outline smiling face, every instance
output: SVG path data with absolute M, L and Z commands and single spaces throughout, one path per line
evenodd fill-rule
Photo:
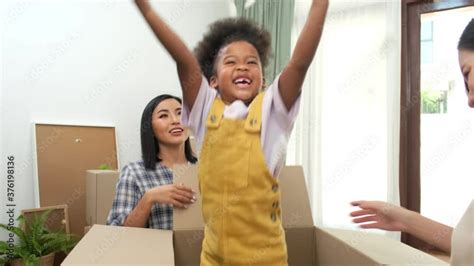
M 468 105 L 472 108 L 474 108 L 474 51 L 473 51 L 462 49 L 463 50 L 459 50 L 459 62 L 461 70 L 463 75 L 467 93 L 468 95 Z
M 182 126 L 180 121 L 181 117 L 181 112 L 182 106 L 177 100 L 173 99 L 167 99 L 160 102 L 157 106 L 153 112 L 152 117 L 152 126 L 155 137 L 157 138 L 160 145 L 166 145 L 171 146 L 178 145 L 182 145 L 188 137 L 187 130 Z
M 262 87 L 263 83 L 262 67 L 257 49 L 251 44 L 245 41 L 237 41 L 229 44 L 221 49 L 215 63 L 216 73 L 212 78 L 211 76 L 210 85 L 219 91 L 222 99 L 226 104 L 230 104 L 236 100 L 241 100 L 248 105 L 256 96 Z

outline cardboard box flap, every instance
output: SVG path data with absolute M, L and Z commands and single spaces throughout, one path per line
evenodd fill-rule
M 65 266 L 70 265 L 98 265 L 102 264 L 115 265 L 139 265 L 150 264 L 150 262 L 155 262 L 160 265 L 174 265 L 174 257 L 172 237 L 174 232 L 163 230 L 138 228 L 100 225 L 94 225 L 69 254 L 61 265 Z
M 316 227 L 314 231 L 315 251 L 313 262 L 311 265 L 341 265 L 374 266 L 378 266 L 381 265 L 368 256 L 344 241 L 334 236 L 326 230 Z
M 361 231 L 356 231 L 336 229 L 325 228 L 320 230 L 325 231 L 332 236 L 341 240 L 356 250 L 382 265 L 434 265 L 448 265 L 447 263 L 437 258 L 395 240 L 382 235 Z
M 313 227 L 313 222 L 312 215 L 303 170 L 302 166 L 286 166 L 282 168 L 279 178 L 282 196 L 281 202 L 282 210 L 282 219 L 284 228 L 307 227 Z
M 173 174 L 173 179 L 174 184 L 179 184 L 183 183 L 184 185 L 192 188 L 196 193 L 195 195 L 197 199 L 195 203 L 188 205 L 186 209 L 173 208 L 173 230 L 189 230 L 202 229 L 204 228 L 204 224 L 201 211 L 201 198 L 199 188 L 198 173 L 197 175 L 198 165 L 180 165 L 174 167 Z

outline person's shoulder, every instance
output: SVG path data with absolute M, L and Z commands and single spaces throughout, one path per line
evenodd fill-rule
M 144 161 L 141 159 L 136 161 L 130 162 L 124 166 L 124 168 L 133 169 L 145 169 Z
M 144 164 L 143 160 L 136 160 L 138 161 L 130 162 L 123 167 L 122 169 L 122 173 L 127 172 L 131 175 L 137 177 L 143 176 L 146 172 L 145 164 Z
M 275 78 L 263 91 L 265 93 L 264 96 L 263 100 L 264 104 L 268 102 L 273 102 L 276 95 L 277 97 L 279 93 L 279 79 L 280 75 L 277 75 Z
M 266 91 L 274 91 L 274 90 L 279 88 L 279 82 L 281 73 L 277 74 L 274 78 L 271 83 L 269 83 L 265 90 Z
M 171 175 L 172 173 L 172 169 L 159 162 L 157 162 L 155 167 L 155 171 L 154 169 L 153 172 L 159 175 Z

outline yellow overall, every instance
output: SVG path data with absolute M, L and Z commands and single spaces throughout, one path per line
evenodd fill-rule
M 215 99 L 207 120 L 207 130 L 202 147 L 199 166 L 199 181 L 202 198 L 202 211 L 205 224 L 205 233 L 202 246 L 201 265 L 287 265 L 287 254 L 285 238 L 281 220 L 280 197 L 280 191 L 278 183 L 268 170 L 265 161 L 260 142 L 261 116 L 263 93 L 261 93 L 252 101 L 247 119 L 237 120 L 223 118 L 224 104 L 219 98 Z

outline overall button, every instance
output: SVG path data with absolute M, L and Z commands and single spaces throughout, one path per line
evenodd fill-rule
M 212 123 L 215 123 L 217 118 L 215 115 L 211 115 L 210 119 Z
M 278 188 L 278 184 L 274 184 L 272 187 L 273 192 L 277 192 L 279 187 Z
M 255 119 L 251 119 L 250 121 L 250 125 L 253 126 L 257 123 L 257 120 Z
M 271 220 L 274 222 L 275 222 L 277 217 L 275 213 L 273 211 L 270 216 Z
M 272 207 L 275 209 L 279 207 L 279 203 L 280 202 L 276 201 L 274 203 L 273 201 Z

